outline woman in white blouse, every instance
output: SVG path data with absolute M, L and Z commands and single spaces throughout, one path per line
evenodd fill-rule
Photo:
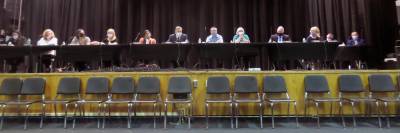
M 45 29 L 42 35 L 42 38 L 37 42 L 37 46 L 41 46 L 56 45 L 58 44 L 58 40 L 55 36 L 54 32 L 50 29 L 46 29 L 46 31 Z

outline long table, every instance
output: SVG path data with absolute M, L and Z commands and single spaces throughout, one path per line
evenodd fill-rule
M 306 60 L 333 61 L 343 61 L 365 59 L 363 52 L 366 46 L 350 47 L 338 47 L 339 43 L 331 43 L 321 42 L 319 43 L 266 43 L 236 44 L 227 43 L 219 44 L 161 44 L 149 45 L 131 44 L 109 45 L 63 46 L 26 46 L 20 47 L 4 46 L 0 47 L 0 60 L 6 60 L 12 58 L 27 56 L 38 56 L 50 50 L 55 50 L 57 54 L 55 58 L 59 65 L 63 62 L 77 62 L 75 61 L 97 62 L 101 65 L 105 61 L 114 61 L 118 60 L 122 64 L 129 64 L 127 60 L 155 60 L 160 62 L 161 67 L 167 67 L 168 62 L 175 62 L 182 63 L 177 67 L 182 67 L 191 69 L 200 68 L 200 69 L 207 68 L 206 64 L 212 60 L 220 60 L 229 62 L 232 65 L 248 65 L 243 62 L 243 59 L 251 60 L 252 65 L 247 67 L 258 67 L 267 70 L 271 69 L 272 62 L 280 61 L 305 59 Z M 230 66 L 229 68 L 234 68 Z

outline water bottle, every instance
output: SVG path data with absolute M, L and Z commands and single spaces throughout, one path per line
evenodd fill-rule
M 200 37 L 198 40 L 199 45 L 201 42 L 202 44 L 202 41 Z
M 303 43 L 306 43 L 306 39 L 304 38 L 302 39 Z
M 32 39 L 28 38 L 25 45 L 28 46 L 32 45 L 31 44 L 31 40 Z
M 66 44 L 66 42 L 64 40 L 62 43 L 62 46 L 65 46 Z

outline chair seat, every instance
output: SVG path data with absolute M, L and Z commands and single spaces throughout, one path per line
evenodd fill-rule
M 293 100 L 285 98 L 275 98 L 273 99 L 266 99 L 267 102 L 277 103 L 278 102 L 295 102 L 295 100 Z
M 204 102 L 209 103 L 229 103 L 234 102 L 230 99 L 224 98 L 209 98 L 211 99 L 206 99 L 206 101 Z
M 0 101 L 0 104 L 7 105 L 27 105 L 35 103 L 42 102 L 42 100 L 22 100 L 18 101 Z
M 333 98 L 325 97 L 327 98 L 323 97 L 320 97 L 316 98 L 310 98 L 308 99 L 316 102 L 338 102 L 342 100 L 338 98 Z
M 190 103 L 193 101 L 190 99 L 169 99 L 164 101 L 167 103 Z
M 62 103 L 71 103 L 79 100 L 78 99 L 74 99 L 66 100 L 68 99 L 64 100 L 44 100 L 43 103 L 46 104 Z
M 365 97 L 356 97 L 352 98 L 342 98 L 349 101 L 358 102 L 364 101 L 367 102 L 373 102 L 377 101 L 377 99 Z
M 233 102 L 240 103 L 254 103 L 261 102 L 261 100 L 257 98 L 247 98 L 249 99 L 243 98 L 239 98 L 237 99 L 233 99 Z
M 394 97 L 385 97 L 383 98 L 378 98 L 378 100 L 385 102 L 400 102 L 400 98 Z
M 114 100 L 108 100 L 103 102 L 107 104 L 124 103 L 130 103 L 133 101 L 130 99 L 112 99 Z

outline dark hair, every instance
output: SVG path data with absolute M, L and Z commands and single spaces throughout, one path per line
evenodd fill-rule
M 144 29 L 143 36 L 144 38 L 146 34 L 146 33 L 150 33 L 151 34 L 150 30 L 146 29 L 145 31 Z
M 74 34 L 75 37 L 79 38 L 82 31 L 83 33 L 84 31 L 84 30 L 80 28 L 81 29 L 77 29 Z M 84 34 L 84 36 L 85 36 L 85 35 Z

